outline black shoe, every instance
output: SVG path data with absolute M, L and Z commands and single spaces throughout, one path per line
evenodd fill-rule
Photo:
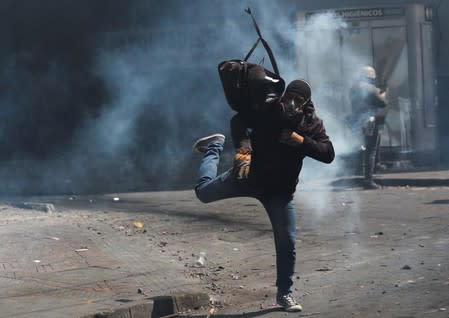
M 222 144 L 224 144 L 225 140 L 225 136 L 221 134 L 214 134 L 199 139 L 194 143 L 193 147 L 193 151 L 199 153 L 204 153 L 206 150 L 209 143 L 214 142 L 218 142 Z
M 277 304 L 283 307 L 285 311 L 290 312 L 298 312 L 302 311 L 302 307 L 299 303 L 295 301 L 291 294 L 287 294 L 281 295 L 283 294 L 278 294 L 276 298 L 277 302 Z
M 371 180 L 364 180 L 363 184 L 363 188 L 366 190 L 371 190 L 380 189 L 381 187 L 373 181 Z

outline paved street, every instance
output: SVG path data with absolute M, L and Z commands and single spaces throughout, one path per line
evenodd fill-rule
M 2 198 L 0 226 L 0 317 L 77 317 L 140 302 L 148 302 L 152 297 L 179 292 L 204 292 L 211 296 L 217 308 L 216 317 L 285 317 L 273 304 L 275 291 L 274 247 L 267 216 L 259 203 L 252 199 L 232 199 L 210 204 L 202 204 L 194 196 L 193 191 L 181 191 L 75 196 L 59 196 Z M 342 188 L 332 191 L 328 188 L 302 187 L 298 193 L 298 231 L 297 272 L 295 276 L 295 293 L 303 305 L 305 312 L 287 315 L 293 317 L 309 316 L 324 317 L 449 317 L 449 187 L 387 187 L 374 191 L 363 191 L 358 188 Z M 54 211 L 24 208 L 23 202 L 54 204 Z M 205 268 L 193 266 L 200 252 L 206 252 Z M 209 309 L 203 308 L 183 315 L 205 317 Z

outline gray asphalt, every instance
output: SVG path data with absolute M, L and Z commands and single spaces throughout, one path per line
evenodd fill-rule
M 305 312 L 285 314 L 274 305 L 275 285 L 274 248 L 268 219 L 259 202 L 248 198 L 232 199 L 210 204 L 200 204 L 191 190 L 162 192 L 118 193 L 103 195 L 18 197 L 3 198 L 1 206 L 0 239 L 0 317 L 77 317 L 101 311 L 110 311 L 130 304 L 151 301 L 151 297 L 181 292 L 205 292 L 213 298 L 216 317 L 298 317 L 305 316 L 328 317 L 449 317 L 449 187 L 388 186 L 378 190 L 365 191 L 353 185 L 339 184 L 336 186 L 301 186 L 296 197 L 298 204 L 298 229 L 297 272 L 295 276 L 295 294 L 303 305 Z M 14 204 L 25 202 L 53 204 L 56 211 L 45 212 Z M 448 171 L 442 171 L 436 175 L 421 173 L 411 179 L 444 179 Z M 205 267 L 199 268 L 193 266 L 200 252 L 206 252 Z M 202 308 L 182 315 L 205 317 L 211 308 Z M 407 176 L 396 174 L 388 178 L 398 178 Z

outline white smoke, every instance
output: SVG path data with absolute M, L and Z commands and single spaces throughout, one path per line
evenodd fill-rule
M 49 169 L 41 168 L 42 178 L 47 170 L 63 179 L 79 178 L 84 180 L 107 176 L 107 180 L 113 182 L 115 170 L 128 170 L 142 176 L 148 174 L 154 178 L 150 182 L 158 183 L 169 174 L 176 176 L 184 173 L 193 180 L 197 163 L 190 152 L 192 142 L 203 135 L 215 132 L 229 133 L 229 120 L 234 113 L 226 103 L 217 71 L 217 64 L 224 60 L 244 57 L 257 37 L 251 19 L 244 11 L 247 4 L 240 1 L 200 1 L 187 4 L 181 1 L 169 1 L 163 5 L 137 0 L 128 5 L 119 25 L 112 26 L 104 20 L 102 30 L 93 35 L 86 29 L 78 33 L 78 28 L 73 28 L 73 37 L 78 37 L 76 43 L 83 43 L 82 60 L 90 61 L 81 73 L 64 58 L 56 59 L 61 67 L 49 69 L 54 76 L 45 81 L 40 74 L 45 72 L 28 72 L 28 68 L 21 68 L 23 76 L 1 75 L 11 83 L 10 77 L 19 81 L 14 87 L 22 87 L 29 82 L 37 97 L 44 96 L 42 113 L 47 113 L 47 108 L 72 120 L 65 122 L 55 118 L 49 130 L 54 135 L 61 135 L 57 154 L 47 154 Z M 333 69 L 317 58 L 317 63 L 323 63 L 323 68 L 316 72 L 310 73 L 300 51 L 306 48 L 333 56 L 333 38 L 302 36 L 317 27 L 335 30 L 344 29 L 343 21 L 331 15 L 318 15 L 309 20 L 304 28 L 296 23 L 291 6 L 285 1 L 250 1 L 263 35 L 271 46 L 277 59 L 281 74 L 287 82 L 303 77 L 312 83 L 314 101 L 339 155 L 348 151 L 354 143 L 354 136 L 349 136 L 343 132 L 337 103 L 328 103 L 334 91 L 320 87 Z M 339 172 L 338 163 L 326 165 L 307 161 L 303 173 L 306 179 L 316 178 L 319 170 L 321 176 L 328 178 Z M 0 128 L 1 135 L 14 130 L 25 116 L 14 116 L 19 108 L 15 107 L 3 107 L 12 113 Z M 28 64 L 48 67 L 51 56 L 33 54 Z M 268 57 L 260 44 L 250 61 L 258 62 L 264 57 L 266 67 L 271 68 Z M 26 97 L 34 94 L 24 89 L 24 93 L 15 94 L 11 104 L 32 104 Z M 78 57 L 77 46 L 68 41 L 63 48 Z M 9 97 L 2 94 L 1 105 L 9 104 Z M 50 14 L 47 8 L 42 8 L 41 17 Z M 54 166 L 54 160 L 60 159 L 64 164 Z M 70 16 L 78 22 L 76 9 Z M 41 136 L 47 146 L 53 141 Z M 39 34 L 45 39 L 55 34 Z M 85 6 L 84 10 L 89 13 L 92 8 Z M 179 180 L 167 178 L 167 183 Z M 9 71 L 2 67 L 2 75 Z M 132 178 L 125 174 L 125 178 L 132 182 Z M 45 20 L 36 18 L 36 24 Z M 34 30 L 28 30 L 31 39 Z M 29 145 L 17 145 L 25 149 Z M 101 23 L 93 20 L 89 24 Z
M 354 71 L 357 67 L 366 63 L 363 57 L 357 53 L 357 47 L 347 46 L 341 50 L 341 33 L 347 32 L 347 24 L 342 18 L 331 12 L 313 14 L 309 19 L 301 19 L 297 31 L 297 54 L 299 61 L 299 70 L 303 71 L 303 77 L 311 83 L 312 89 L 312 96 L 318 116 L 323 119 L 326 130 L 334 146 L 336 157 L 333 163 L 328 165 L 306 158 L 304 164 L 300 179 L 299 191 L 311 188 L 324 188 L 330 189 L 329 182 L 336 180 L 337 176 L 345 175 L 346 164 L 344 156 L 353 153 L 359 149 L 362 144 L 361 135 L 355 133 L 348 128 L 345 121 L 351 110 L 348 106 L 349 102 L 349 88 L 354 81 Z M 306 195 L 299 195 L 299 203 L 313 210 L 316 216 L 323 216 L 333 212 L 329 205 L 336 198 L 331 198 L 332 193 L 320 192 L 319 199 Z M 351 199 L 350 209 L 352 214 L 358 214 L 359 206 L 356 195 L 350 195 L 355 197 Z M 341 54 L 345 54 L 344 59 L 351 62 L 354 68 L 350 70 L 343 70 L 341 66 L 343 58 Z M 346 205 L 345 200 L 337 199 L 336 201 Z M 351 220 L 357 220 L 353 216 Z
M 82 136 L 81 140 L 88 142 L 91 145 L 95 145 L 95 149 L 101 149 L 102 152 L 109 154 L 115 154 L 122 151 L 134 141 L 135 133 L 136 119 L 139 117 L 151 100 L 150 88 L 148 80 L 149 74 L 139 67 L 143 59 L 140 50 L 134 51 L 130 49 L 126 55 L 121 52 L 100 52 L 96 73 L 103 78 L 106 86 L 110 95 L 111 102 L 103 112 L 94 120 L 89 121 L 84 128 L 79 132 L 92 138 Z
M 357 224 L 359 209 L 359 201 L 356 193 L 341 194 L 326 192 L 331 190 L 330 182 L 342 175 L 346 174 L 344 156 L 359 150 L 362 143 L 361 136 L 350 131 L 345 122 L 345 118 L 351 111 L 348 106 L 349 100 L 349 88 L 354 81 L 354 73 L 360 66 L 368 63 L 367 58 L 356 46 L 346 45 L 340 53 L 340 33 L 348 32 L 348 25 L 342 18 L 331 12 L 313 14 L 309 19 L 302 19 L 296 12 L 292 20 L 292 10 L 282 2 L 263 2 L 262 6 L 258 1 L 252 9 L 263 35 L 270 45 L 278 63 L 281 75 L 287 83 L 296 79 L 306 79 L 312 85 L 312 99 L 316 107 L 317 114 L 323 119 L 327 132 L 335 148 L 336 158 L 334 162 L 328 165 L 308 158 L 305 159 L 298 186 L 297 197 L 299 211 L 303 208 L 313 211 L 314 221 L 319 222 L 323 216 L 333 213 L 331 203 L 335 201 L 344 205 L 350 215 L 347 227 L 349 232 L 353 231 Z M 230 13 L 226 24 L 228 30 L 235 30 L 230 32 L 232 42 L 246 44 L 240 53 L 242 58 L 257 37 L 249 17 L 240 16 L 239 19 L 248 19 L 246 29 L 242 30 L 242 22 L 235 19 L 235 14 Z M 271 70 L 271 65 L 264 49 L 260 45 L 250 60 L 255 63 L 264 58 L 264 66 Z M 341 53 L 345 54 L 345 61 L 350 61 L 352 68 L 341 71 Z M 308 190 L 318 190 L 313 196 Z M 229 56 L 223 58 L 238 58 L 239 56 Z
M 163 129 L 152 137 L 160 140 L 161 148 L 147 160 L 146 167 L 153 172 L 162 169 L 174 170 L 184 164 L 190 155 L 185 141 L 179 139 L 190 137 L 190 142 L 203 134 L 214 132 L 227 132 L 232 112 L 226 103 L 215 66 L 222 60 L 243 57 L 257 38 L 251 19 L 244 11 L 244 5 L 220 4 L 220 8 L 215 8 L 223 17 L 223 28 L 193 23 L 198 12 L 192 8 L 185 10 L 175 7 L 168 11 L 171 16 L 161 17 L 155 32 L 150 29 L 134 30 L 130 32 L 152 41 L 138 40 L 117 51 L 107 50 L 100 53 L 97 73 L 102 77 L 111 96 L 111 102 L 100 116 L 87 124 L 80 137 L 107 154 L 121 153 L 134 145 L 138 133 L 135 126 L 141 115 L 147 116 L 159 106 L 164 123 L 153 129 Z M 339 39 L 335 34 L 346 28 L 345 22 L 333 13 L 317 14 L 303 24 L 292 20 L 288 7 L 283 3 L 266 2 L 252 9 L 264 36 L 270 44 L 277 59 L 281 75 L 287 82 L 299 78 L 304 78 L 310 82 L 313 90 L 312 95 L 318 114 L 324 121 L 327 132 L 334 144 L 337 156 L 335 162 L 329 165 L 306 160 L 302 174 L 302 180 L 330 179 L 342 173 L 341 155 L 351 152 L 361 143 L 347 131 L 344 122 L 345 111 L 337 97 L 342 85 L 328 80 L 337 78 L 348 83 L 353 79 L 344 79 L 339 73 L 338 58 L 335 54 Z M 264 48 L 260 44 L 249 61 L 258 62 L 263 59 L 265 67 L 272 68 Z M 188 23 L 185 30 L 170 27 L 175 16 L 179 24 Z M 194 120 L 196 127 L 185 127 L 185 121 Z M 178 74 L 183 68 L 187 70 L 186 76 Z M 191 68 L 186 67 L 186 63 L 193 63 Z M 166 30 L 174 31 L 169 35 Z
M 263 35 L 271 46 L 278 63 L 281 75 L 287 83 L 296 79 L 305 79 L 312 85 L 312 99 L 316 107 L 317 114 L 323 119 L 327 132 L 333 143 L 336 153 L 336 159 L 330 166 L 306 158 L 301 177 L 303 181 L 323 179 L 329 180 L 344 173 L 344 168 L 343 156 L 350 154 L 360 149 L 362 142 L 361 134 L 355 134 L 347 127 L 346 118 L 351 112 L 349 105 L 349 88 L 355 80 L 356 71 L 360 66 L 368 63 L 367 57 L 354 45 L 348 44 L 341 48 L 341 33 L 348 32 L 348 25 L 341 17 L 332 12 L 317 13 L 306 19 L 300 15 L 300 11 L 296 12 L 294 18 L 290 19 L 292 12 L 281 2 L 264 2 L 264 6 L 256 6 L 254 11 Z M 257 37 L 249 21 L 247 33 L 240 32 L 240 42 L 249 43 Z M 263 47 L 259 47 L 252 59 L 257 62 L 265 56 L 265 67 L 272 68 Z M 342 70 L 342 60 L 351 67 Z
M 305 19 L 298 25 L 297 50 L 301 69 L 306 70 L 305 77 L 312 85 L 312 99 L 315 104 L 318 115 L 323 119 L 327 132 L 333 143 L 336 154 L 336 160 L 330 165 L 323 165 L 307 160 L 305 164 L 303 178 L 304 180 L 325 178 L 330 179 L 342 174 L 344 168 L 341 156 L 349 154 L 359 149 L 362 143 L 360 135 L 355 134 L 348 129 L 345 120 L 350 113 L 349 102 L 349 88 L 354 80 L 354 70 L 364 63 L 363 58 L 358 55 L 355 47 L 345 46 L 342 50 L 340 41 L 342 32 L 347 32 L 347 24 L 342 18 L 331 12 L 314 14 L 309 19 Z M 342 64 L 343 58 L 355 67 L 351 70 L 342 70 Z

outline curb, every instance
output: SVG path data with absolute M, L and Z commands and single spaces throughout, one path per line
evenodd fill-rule
M 174 295 L 164 296 L 158 296 L 151 298 L 152 301 L 143 303 L 139 303 L 116 309 L 110 309 L 112 310 L 107 312 L 105 311 L 83 316 L 80 318 L 160 318 L 176 317 L 179 313 L 197 309 L 209 306 L 210 302 L 210 298 L 207 294 L 201 293 L 179 293 Z
M 449 187 L 449 179 L 427 178 L 392 178 L 374 177 L 374 181 L 378 184 L 382 186 L 403 187 L 408 187 L 406 186 L 415 187 Z M 341 187 L 345 188 L 350 187 L 363 187 L 363 177 L 350 177 L 346 178 L 342 178 L 333 181 L 329 184 L 333 187 Z
M 149 302 L 145 303 L 136 304 L 125 307 L 120 308 L 116 310 L 113 309 L 111 312 L 105 312 L 105 311 L 87 315 L 80 318 L 146 318 L 151 317 L 153 310 L 153 302 Z
M 375 178 L 375 181 L 381 185 L 382 186 L 401 186 L 424 187 L 444 187 L 449 186 L 449 179 L 406 179 L 408 178 L 401 179 L 391 179 Z
M 55 212 L 55 208 L 53 204 L 49 203 L 31 202 L 12 202 L 8 203 L 4 203 L 7 204 L 13 207 L 29 210 L 35 210 L 48 213 L 51 214 Z
M 157 318 L 174 316 L 179 313 L 184 312 L 190 310 L 196 310 L 200 308 L 209 306 L 210 302 L 210 298 L 207 294 L 201 293 L 182 293 L 169 296 L 158 296 L 153 298 L 154 303 L 151 318 Z

